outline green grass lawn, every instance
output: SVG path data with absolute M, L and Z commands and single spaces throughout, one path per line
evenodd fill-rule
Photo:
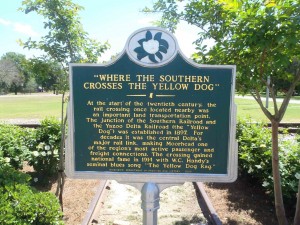
M 257 121 L 263 121 L 268 122 L 268 120 L 260 108 L 258 104 L 255 100 L 247 99 L 235 98 L 235 102 L 237 105 L 237 114 L 238 118 L 244 118 L 249 117 L 254 120 Z M 300 104 L 294 104 L 290 103 L 284 116 L 282 122 L 300 122 Z M 269 104 L 269 108 L 268 109 L 273 113 L 274 109 L 273 105 L 270 100 Z M 280 107 L 280 102 L 279 105 Z
M 61 109 L 61 95 L 32 95 L 20 95 L 18 96 L 0 96 L 0 119 L 14 119 L 18 118 L 33 119 L 43 119 L 47 117 L 53 116 L 60 119 Z
M 39 95 L 29 95 L 7 96 L 0 96 L 0 119 L 13 119 L 17 118 L 34 119 L 43 119 L 48 116 L 52 116 L 60 118 L 61 110 L 61 95 L 50 95 L 41 94 Z M 238 108 L 238 118 L 242 118 L 249 117 L 256 121 L 268 121 L 256 102 L 256 101 L 250 99 L 246 99 L 236 98 L 235 102 Z M 286 114 L 284 117 L 282 122 L 300 122 L 300 104 L 289 104 Z M 273 110 L 273 106 L 270 101 L 270 110 Z

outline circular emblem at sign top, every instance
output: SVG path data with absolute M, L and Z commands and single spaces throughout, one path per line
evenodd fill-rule
M 140 65 L 148 67 L 158 67 L 166 64 L 173 60 L 176 55 L 177 51 L 177 42 L 174 36 L 170 33 L 160 28 L 155 28 L 149 27 L 151 28 L 144 28 L 137 31 L 132 35 L 129 38 L 127 42 L 127 51 L 130 58 L 135 62 Z

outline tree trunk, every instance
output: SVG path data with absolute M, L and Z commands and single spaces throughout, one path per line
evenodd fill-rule
M 272 167 L 274 183 L 274 189 L 275 205 L 276 213 L 279 224 L 280 225 L 287 225 L 288 223 L 286 218 L 285 211 L 282 194 L 281 184 L 281 180 L 279 168 L 279 157 L 278 136 L 278 132 L 279 122 L 273 120 L 271 121 L 272 125 Z
M 296 206 L 296 210 L 294 220 L 294 225 L 299 225 L 300 223 L 300 180 L 299 178 L 298 191 L 297 202 Z

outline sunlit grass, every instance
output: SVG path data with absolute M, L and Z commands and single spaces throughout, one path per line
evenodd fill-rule
M 60 119 L 61 111 L 61 95 L 34 95 L 30 96 L 30 95 L 25 96 L 19 95 L 21 96 L 0 96 L 0 119 L 16 119 L 20 118 L 29 119 L 43 119 L 47 117 L 52 116 Z
M 237 98 L 236 97 L 235 102 L 237 105 L 237 112 L 238 118 L 241 118 L 252 117 L 250 118 L 256 121 L 263 121 L 267 122 L 269 121 L 260 108 L 258 104 L 255 100 L 247 99 Z M 300 122 L 300 104 L 296 104 L 290 103 L 284 116 L 282 122 Z M 272 102 L 270 100 L 268 109 L 273 115 L 274 111 L 274 106 Z M 267 102 L 263 102 L 265 107 Z M 280 107 L 280 102 L 278 107 Z

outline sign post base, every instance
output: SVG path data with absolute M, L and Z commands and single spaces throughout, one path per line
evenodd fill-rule
M 183 185 L 183 183 L 166 183 L 168 184 L 161 183 L 157 184 L 157 183 L 148 182 L 146 183 L 123 183 L 132 186 L 138 189 L 141 193 L 141 201 L 142 199 L 141 207 L 143 210 L 143 225 L 157 225 L 157 211 L 160 207 L 159 203 L 160 199 L 160 192 L 169 187 Z
M 141 207 L 143 210 L 143 225 L 152 225 L 157 224 L 157 211 L 160 207 L 159 202 L 160 199 L 159 194 L 159 190 L 158 186 L 154 183 L 149 183 L 149 182 L 144 184 L 141 192 L 141 196 L 142 202 Z

